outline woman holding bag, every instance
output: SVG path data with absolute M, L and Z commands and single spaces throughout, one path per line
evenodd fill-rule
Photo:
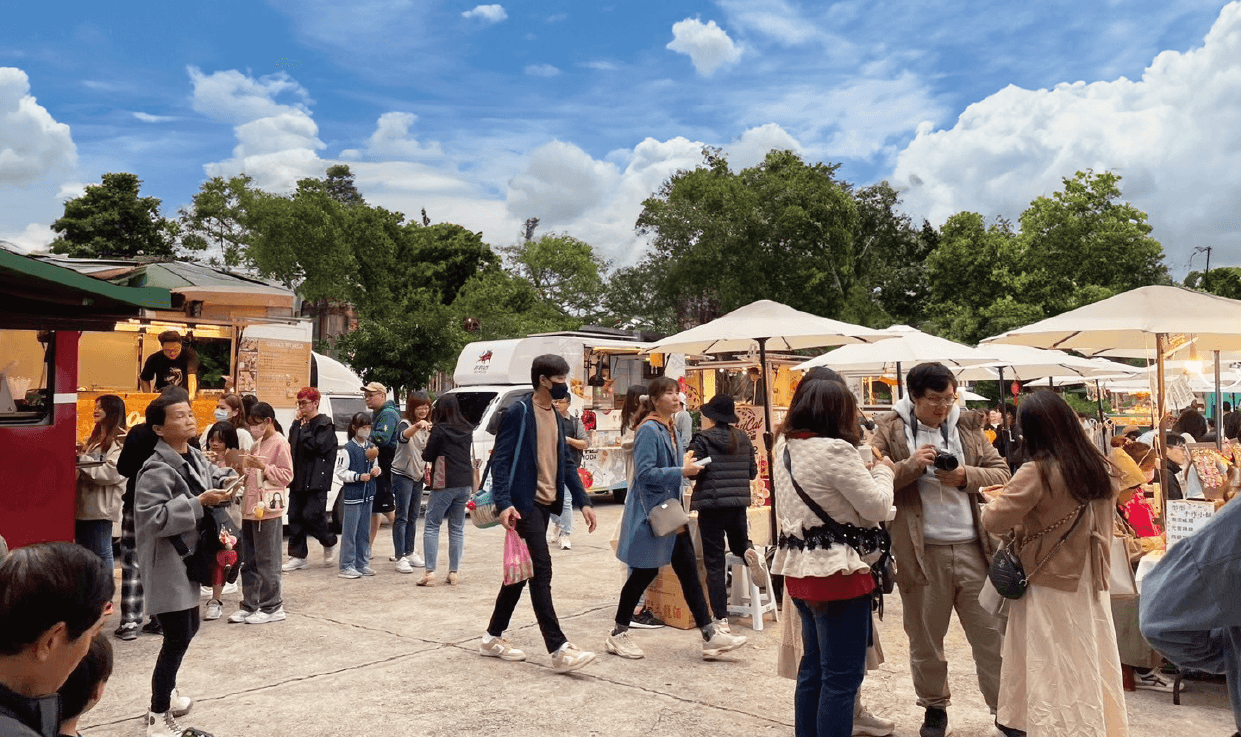
M 449 524 L 449 570 L 447 581 L 450 586 L 459 583 L 458 572 L 463 551 L 466 504 L 475 489 L 475 471 L 472 460 L 473 428 L 461 413 L 457 396 L 453 394 L 445 394 L 439 398 L 433 413 L 433 422 L 423 457 L 431 471 L 433 483 L 424 529 L 424 548 L 425 572 L 417 586 L 436 586 L 435 572 L 437 567 L 440 528 L 446 517 Z
M 986 493 L 991 499 L 982 512 L 982 524 L 989 533 L 1000 535 L 1012 532 L 1023 544 L 1018 555 L 1029 584 L 1023 596 L 1010 602 L 1007 630 L 1003 643 L 1001 680 L 996 725 L 1006 734 L 1120 737 L 1129 734 L 1122 677 L 1108 589 L 1110 551 L 1119 474 L 1082 431 L 1075 412 L 1053 391 L 1037 391 L 1022 403 L 1017 420 L 1030 458 L 1001 490 Z
M 702 633 L 704 659 L 712 659 L 746 644 L 746 637 L 733 635 L 712 620 L 697 573 L 697 562 L 689 532 L 685 527 L 660 536 L 652 525 L 651 514 L 665 502 L 680 507 L 683 478 L 696 476 L 701 469 L 693 463 L 692 453 L 678 459 L 672 419 L 679 406 L 678 383 L 667 377 L 658 377 L 649 383 L 649 395 L 637 416 L 633 448 L 634 475 L 626 499 L 616 556 L 631 568 L 631 573 L 621 592 L 614 627 L 605 644 L 607 651 L 632 660 L 645 655 L 627 634 L 635 607 L 643 591 L 657 577 L 660 567 L 671 564 L 680 582 L 685 598 Z

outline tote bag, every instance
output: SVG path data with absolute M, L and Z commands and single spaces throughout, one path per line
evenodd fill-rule
M 1112 599 L 1119 600 L 1130 600 L 1138 597 L 1135 575 L 1129 561 L 1127 545 L 1124 537 L 1112 536 L 1110 554 L 1111 562 L 1109 576 L 1109 591 Z

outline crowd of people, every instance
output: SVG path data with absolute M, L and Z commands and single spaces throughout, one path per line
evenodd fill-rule
M 999 417 L 962 410 L 951 370 L 932 362 L 909 371 L 907 397 L 870 423 L 842 379 L 829 369 L 813 369 L 799 384 L 774 439 L 772 479 L 778 531 L 770 573 L 779 576 L 801 635 L 793 702 L 797 737 L 893 733 L 895 725 L 866 711 L 859 694 L 867 669 L 882 657 L 875 624 L 884 592 L 900 594 L 916 702 L 925 711 L 919 737 L 949 735 L 949 691 L 944 640 L 954 611 L 969 641 L 982 697 L 1003 735 L 1128 734 L 1124 689 L 1171 690 L 1160 652 L 1210 672 L 1227 672 L 1238 704 L 1237 636 L 1227 595 L 1216 596 L 1217 609 L 1187 615 L 1204 560 L 1223 561 L 1234 540 L 1180 545 L 1150 579 L 1161 595 L 1114 598 L 1109 592 L 1113 566 L 1130 566 L 1160 546 L 1160 528 L 1141 490 L 1158 472 L 1154 449 L 1137 434 L 1121 432 L 1106 456 L 1082 431 L 1078 415 L 1053 391 L 1036 392 Z M 95 427 L 83 446 L 75 545 L 45 544 L 21 548 L 0 564 L 0 734 L 73 734 L 79 717 L 101 698 L 111 670 L 111 645 L 99 632 L 112 605 L 112 529 L 119 524 L 122 577 L 119 640 L 132 640 L 143 630 L 164 638 L 153 668 L 147 735 L 181 737 L 193 700 L 177 691 L 177 673 L 202 620 L 220 619 L 229 569 L 240 566 L 241 604 L 229 623 L 264 624 L 284 620 L 281 575 L 309 568 L 309 537 L 345 580 L 375 575 L 371 552 L 380 521 L 391 514 L 395 571 L 424 570 L 418 585 L 459 584 L 467 504 L 482 482 L 469 425 L 452 393 L 435 401 L 411 391 L 402 414 L 379 383 L 363 387 L 369 411 L 352 416 L 342 448 L 313 388 L 299 392 L 297 417 L 286 433 L 270 404 L 232 394 L 219 399 L 213 424 L 200 433 L 185 389 L 167 385 L 145 410 L 145 422 L 127 429 L 121 398 L 105 395 L 95 404 Z M 701 429 L 694 434 L 677 381 L 662 377 L 630 387 L 621 418 L 632 462 L 615 555 L 629 568 L 603 649 L 626 660 L 646 656 L 632 630 L 653 620 L 642 600 L 661 568 L 671 565 L 701 638 L 703 659 L 716 659 L 747 644 L 728 624 L 726 551 L 744 561 L 757 584 L 772 587 L 764 557 L 749 540 L 746 514 L 758 468 L 757 450 L 738 424 L 733 397 L 719 394 L 700 406 Z M 532 394 L 505 409 L 486 473 L 501 525 L 519 535 L 530 554 L 532 577 L 502 586 L 478 648 L 482 656 L 521 662 L 527 655 L 504 636 L 525 588 L 555 672 L 569 674 L 596 660 L 594 652 L 575 646 L 561 629 L 552 600 L 552 546 L 569 551 L 574 508 L 592 533 L 598 523 L 577 468 L 589 439 L 568 411 L 568 364 L 547 354 L 532 362 Z M 218 554 L 205 615 L 199 607 L 203 586 L 183 561 L 202 542 L 200 522 L 207 514 L 221 520 L 221 540 L 238 533 Z M 1022 573 L 1023 594 L 997 597 L 991 569 L 1001 550 L 1011 550 Z M 684 512 L 686 495 L 696 515 L 707 585 L 699 583 L 697 558 Z M 333 478 L 341 484 L 336 533 L 326 517 Z M 430 488 L 420 556 L 416 544 L 424 485 Z M 448 521 L 448 567 L 439 566 L 439 531 Z M 282 562 L 282 518 L 288 514 L 288 559 Z M 1241 424 L 1232 414 L 1222 424 L 1234 440 Z M 29 731 L 4 731 L 5 719 L 26 725 Z M 1205 433 L 1192 416 L 1176 426 Z M 1212 540 L 1229 531 L 1214 523 Z

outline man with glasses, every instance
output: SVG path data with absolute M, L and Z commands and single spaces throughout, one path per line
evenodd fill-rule
M 318 390 L 312 387 L 305 387 L 297 394 L 297 415 L 288 434 L 295 476 L 289 488 L 288 513 L 289 559 L 283 566 L 284 571 L 289 572 L 309 567 L 307 539 L 311 535 L 322 545 L 324 565 L 332 565 L 338 537 L 329 530 L 326 518 L 327 497 L 331 486 L 338 446 L 333 420 L 319 411 L 321 396 Z
M 978 600 L 996 545 L 980 525 L 980 487 L 1006 483 L 1010 476 L 1008 466 L 982 432 L 982 416 L 957 406 L 957 382 L 950 370 L 938 362 L 918 365 L 907 376 L 908 395 L 878 420 L 872 445 L 895 463 L 895 504 L 898 511 L 890 529 L 897 568 L 896 577 L 902 600 L 905 630 L 909 638 L 912 674 L 919 705 L 926 710 L 920 737 L 943 737 L 948 731 L 946 706 L 951 702 L 943 643 L 954 609 L 972 647 L 981 692 L 993 715 L 997 707 L 1001 658 L 1002 621 L 984 610 Z

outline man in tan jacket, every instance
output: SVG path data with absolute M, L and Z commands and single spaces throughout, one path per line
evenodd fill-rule
M 907 375 L 908 396 L 897 402 L 893 411 L 879 418 L 872 445 L 895 463 L 896 515 L 891 527 L 892 545 L 897 567 L 896 578 L 902 599 L 905 629 L 909 638 L 912 675 L 919 705 L 927 710 L 920 737 L 942 737 L 948 733 L 946 706 L 951 702 L 943 643 L 954 609 L 970 643 L 982 693 L 993 715 L 997 708 L 1001 657 L 1002 621 L 984 610 L 978 600 L 996 545 L 980 523 L 980 487 L 1006 483 L 1010 476 L 1007 464 L 982 434 L 980 415 L 962 412 L 956 403 L 957 383 L 952 373 L 939 362 L 918 365 Z

